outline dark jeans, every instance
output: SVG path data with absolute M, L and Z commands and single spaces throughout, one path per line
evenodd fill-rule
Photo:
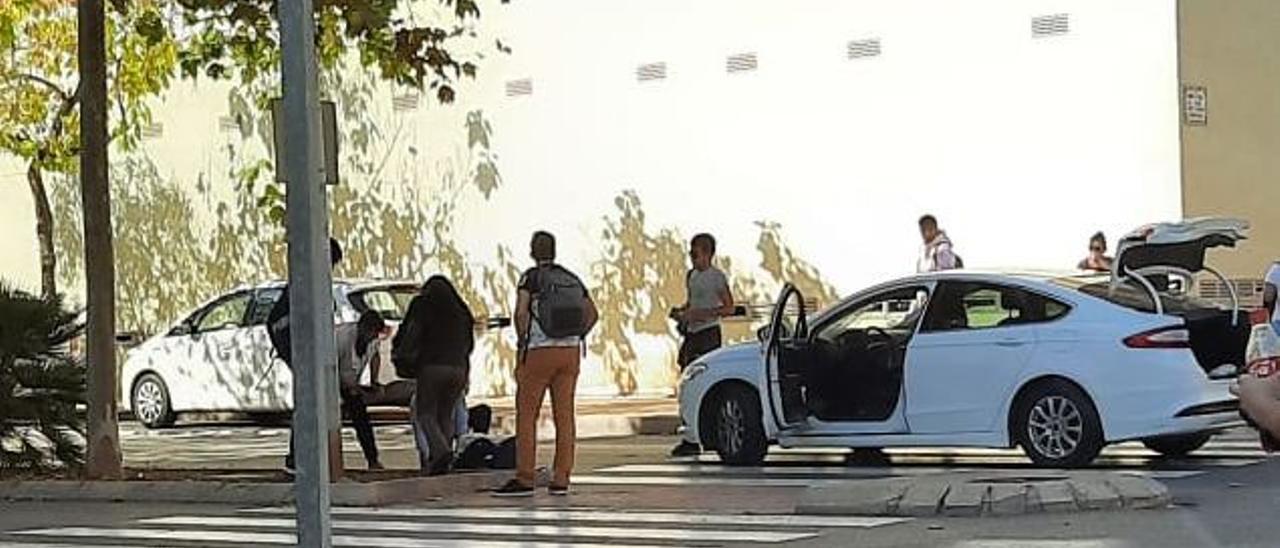
M 363 395 L 362 390 L 356 389 L 349 393 L 345 390 L 340 391 L 343 412 L 350 418 L 363 453 L 368 464 L 373 465 L 379 462 L 379 456 L 373 427 Z M 289 452 L 286 458 L 286 466 L 293 467 L 295 462 L 294 434 L 291 428 L 289 447 Z
M 722 332 L 719 325 L 686 335 L 679 350 L 678 363 L 682 370 L 702 356 L 721 347 L 722 343 Z

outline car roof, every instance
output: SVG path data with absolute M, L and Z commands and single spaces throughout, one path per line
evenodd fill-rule
M 1079 283 L 1086 283 L 1096 281 L 1104 281 L 1108 279 L 1105 273 L 1071 270 L 1001 269 L 962 269 L 918 274 L 900 279 L 899 281 L 917 280 L 922 281 L 969 280 L 977 281 L 1018 280 L 1029 282 L 1075 281 Z
M 409 287 L 417 288 L 421 283 L 413 280 L 393 279 L 351 278 L 340 278 L 333 280 L 333 286 L 343 288 L 349 291 L 361 291 L 373 289 Z M 287 285 L 287 281 L 278 279 L 254 284 L 246 284 L 239 286 L 228 292 L 261 289 L 283 288 Z

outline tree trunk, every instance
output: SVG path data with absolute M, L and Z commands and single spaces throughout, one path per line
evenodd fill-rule
M 123 476 L 117 418 L 117 375 L 115 359 L 115 279 L 108 168 L 107 85 L 105 50 L 105 13 L 103 0 L 80 0 L 78 4 L 78 57 L 81 82 L 80 169 L 83 215 L 86 291 L 88 314 L 87 341 L 88 380 L 88 438 L 86 472 L 90 479 L 117 479 Z
M 56 258 L 53 239 L 53 223 L 52 212 L 42 172 L 37 162 L 33 160 L 28 167 L 27 177 L 35 208 L 37 240 L 39 247 L 41 274 L 41 295 L 46 298 L 51 298 L 57 295 L 56 267 Z

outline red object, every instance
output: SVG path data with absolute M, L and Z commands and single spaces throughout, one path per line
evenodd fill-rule
M 1280 358 L 1273 357 L 1271 358 L 1266 358 L 1249 363 L 1247 369 L 1250 373 L 1259 378 L 1266 378 L 1280 371 Z
M 1190 348 L 1189 333 L 1183 325 L 1160 328 L 1136 334 L 1124 339 L 1123 343 L 1128 347 L 1133 348 L 1156 349 Z
M 1250 312 L 1249 317 L 1251 325 L 1259 325 L 1269 321 L 1268 315 L 1266 309 L 1257 309 Z

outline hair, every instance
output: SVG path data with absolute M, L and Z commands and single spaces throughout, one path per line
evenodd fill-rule
M 423 322 L 422 325 L 440 325 L 444 322 L 456 322 L 460 325 L 465 324 L 467 331 L 473 330 L 474 318 L 471 311 L 454 286 L 448 279 L 441 275 L 432 275 L 423 285 L 420 291 L 420 296 L 423 301 L 423 306 L 417 307 L 419 316 L 413 320 Z
M 556 259 L 556 242 L 555 238 L 551 233 L 544 231 L 538 231 L 533 234 L 531 241 L 531 254 L 534 259 L 538 261 L 551 261 Z
M 1096 243 L 1100 243 L 1104 249 L 1107 247 L 1107 241 L 1105 235 L 1102 231 L 1098 231 L 1091 236 L 1089 241 L 1090 245 Z
M 382 315 L 378 312 L 374 310 L 368 310 L 361 314 L 357 322 L 356 331 L 356 351 L 362 357 L 369 344 L 387 325 Z
M 707 252 L 709 255 L 714 256 L 716 252 L 716 240 L 710 233 L 700 233 L 691 238 L 691 247 L 700 248 Z
M 935 216 L 931 214 L 925 214 L 919 218 L 918 223 L 919 227 L 931 226 L 935 228 L 939 225 Z
M 329 240 L 329 251 L 332 265 L 336 265 L 341 262 L 344 256 L 342 248 L 338 241 L 331 237 Z

